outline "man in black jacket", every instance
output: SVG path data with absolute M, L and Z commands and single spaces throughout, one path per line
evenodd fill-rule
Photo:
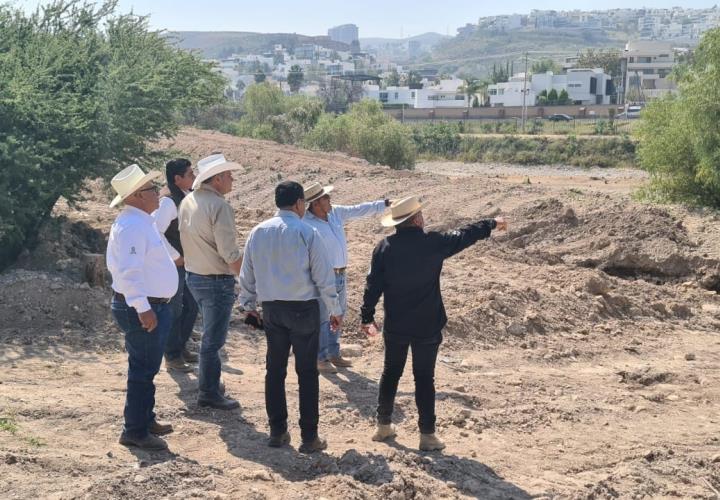
M 500 218 L 480 221 L 446 233 L 424 231 L 422 205 L 417 197 L 409 197 L 393 203 L 390 213 L 381 220 L 384 226 L 396 226 L 396 233 L 379 242 L 373 253 L 361 310 L 362 328 L 369 335 L 376 335 L 378 330 L 374 320 L 375 308 L 380 297 L 384 293 L 385 321 L 383 331 L 385 346 L 384 370 L 380 381 L 377 412 L 378 424 L 373 440 L 382 441 L 395 435 L 395 427 L 390 423 L 399 380 L 403 372 L 409 347 L 413 350 L 413 373 L 415 381 L 415 397 L 419 415 L 420 440 L 419 449 L 427 451 L 444 449 L 445 445 L 435 435 L 435 402 L 434 373 L 437 354 L 442 338 L 441 330 L 448 321 L 441 296 L 439 279 L 444 260 L 456 254 L 480 240 L 489 237 L 493 229 L 507 230 L 507 222 Z

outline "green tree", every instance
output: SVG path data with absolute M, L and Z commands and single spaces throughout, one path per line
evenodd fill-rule
M 254 80 L 256 84 L 259 84 L 265 82 L 267 77 L 264 71 L 262 70 L 258 70 L 254 75 Z
M 298 65 L 293 65 L 290 69 L 287 79 L 288 84 L 290 88 L 291 92 L 297 93 L 302 85 L 304 80 L 304 76 L 302 68 Z
M 183 112 L 220 102 L 226 82 L 210 65 L 202 62 L 194 55 L 174 47 L 159 33 L 148 30 L 147 18 L 115 14 L 116 2 L 112 0 L 99 6 L 74 0 L 57 0 L 28 15 L 8 4 L 0 5 L 0 161 L 3 171 L 0 181 L 0 268 L 6 267 L 25 245 L 31 243 L 41 223 L 50 213 L 60 196 L 72 201 L 78 200 L 85 179 L 110 176 L 129 163 L 138 162 L 147 168 L 152 158 L 150 142 L 175 134 Z
M 570 100 L 569 95 L 566 89 L 562 89 L 559 94 L 558 97 L 558 104 L 562 105 L 566 105 L 570 103 Z
M 562 72 L 562 69 L 553 59 L 547 58 L 546 59 L 542 59 L 533 63 L 531 67 L 530 73 L 535 74 L 541 74 L 546 73 L 549 71 L 553 72 L 554 74 L 558 74 Z
M 390 73 L 385 79 L 385 83 L 386 87 L 389 86 L 399 86 L 400 84 L 400 76 L 397 70 L 398 69 L 393 69 Z
M 616 49 L 597 50 L 593 49 L 588 49 L 579 55 L 577 66 L 579 68 L 602 68 L 608 74 L 613 77 L 617 77 L 621 75 L 620 51 Z
M 476 78 L 468 77 L 463 80 L 463 84 L 459 90 L 463 92 L 467 99 L 467 106 L 469 109 L 473 97 L 482 87 L 482 82 Z
M 652 102 L 643 110 L 637 133 L 640 140 L 638 153 L 641 166 L 651 174 L 651 184 L 647 194 L 660 199 L 703 205 L 720 208 L 720 129 L 717 125 L 717 117 L 720 113 L 720 28 L 716 28 L 705 33 L 696 50 L 692 61 L 678 82 L 679 93 Z
M 558 94 L 557 90 L 553 88 L 550 91 L 547 95 L 548 102 L 551 106 L 557 104 L 558 100 Z
M 279 115 L 285 113 L 285 96 L 280 88 L 267 82 L 253 84 L 248 87 L 243 97 L 243 107 L 245 114 L 244 119 L 246 119 L 251 126 L 258 126 L 265 122 L 266 118 L 270 116 Z

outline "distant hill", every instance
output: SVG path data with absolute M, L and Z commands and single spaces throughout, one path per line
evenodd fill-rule
M 524 53 L 528 52 L 530 61 L 549 57 L 561 62 L 565 57 L 572 56 L 588 48 L 622 48 L 627 41 L 627 35 L 623 33 L 609 32 L 598 29 L 555 29 L 543 31 L 521 29 L 504 32 L 485 30 L 479 30 L 468 36 L 459 36 L 441 41 L 432 49 L 432 53 L 421 62 L 410 66 L 418 68 L 431 66 L 440 68 L 441 72 L 470 74 L 478 76 L 483 76 L 489 73 L 494 63 L 503 63 L 509 59 L 515 61 L 515 72 L 523 70 L 517 65 Z
M 260 54 L 272 50 L 275 44 L 280 44 L 291 49 L 303 44 L 315 44 L 335 50 L 349 50 L 349 46 L 343 43 L 331 41 L 327 36 L 309 36 L 297 34 L 281 33 L 273 33 L 269 34 L 249 32 L 220 32 L 180 31 L 178 32 L 169 32 L 167 36 L 177 40 L 180 48 L 187 50 L 198 50 L 207 58 L 220 58 L 227 57 L 233 54 Z

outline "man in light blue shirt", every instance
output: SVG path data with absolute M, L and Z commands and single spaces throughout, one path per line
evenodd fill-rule
M 321 321 L 328 322 L 333 331 L 342 325 L 342 312 L 336 291 L 333 269 L 323 242 L 317 231 L 301 219 L 306 210 L 302 185 L 287 180 L 279 184 L 275 191 L 275 202 L 279 209 L 274 217 L 263 222 L 253 229 L 247 239 L 240 275 L 240 301 L 245 310 L 257 319 L 256 305 L 262 303 L 262 316 L 267 342 L 265 396 L 270 428 L 269 447 L 279 447 L 291 442 L 287 429 L 287 411 L 285 382 L 290 346 L 295 356 L 295 367 L 298 377 L 300 404 L 301 452 L 313 452 L 326 448 L 326 442 L 318 436 L 319 406 L 319 382 L 316 362 Z M 325 315 L 321 317 L 318 298 Z
M 305 189 L 304 194 L 308 207 L 303 220 L 316 229 L 321 236 L 330 257 L 335 276 L 335 285 L 342 309 L 344 315 L 347 305 L 346 278 L 347 256 L 347 243 L 344 227 L 345 223 L 351 220 L 366 217 L 381 215 L 389 204 L 389 200 L 383 200 L 350 206 L 332 205 L 330 199 L 330 194 L 333 190 L 333 186 L 323 186 L 316 182 L 311 184 Z M 320 341 L 318 355 L 318 370 L 323 373 L 337 373 L 337 367 L 348 367 L 352 365 L 350 361 L 341 357 L 339 341 L 341 330 L 337 329 L 333 331 L 321 305 L 321 317 L 323 321 L 320 332 Z

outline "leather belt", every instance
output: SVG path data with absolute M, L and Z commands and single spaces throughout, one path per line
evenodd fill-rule
M 235 279 L 235 276 L 230 274 L 201 274 L 193 273 L 188 271 L 187 274 L 193 274 L 200 277 L 209 279 L 216 280 L 231 278 Z
M 172 298 L 170 298 L 147 297 L 148 302 L 151 304 L 166 304 L 170 302 Z M 125 296 L 122 294 L 114 291 L 114 298 L 121 301 L 126 302 Z
M 346 274 L 346 267 L 341 267 L 343 268 L 334 268 L 334 273 L 337 275 L 342 275 Z

